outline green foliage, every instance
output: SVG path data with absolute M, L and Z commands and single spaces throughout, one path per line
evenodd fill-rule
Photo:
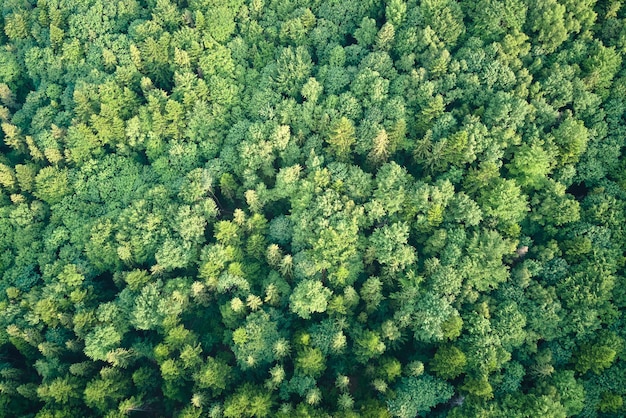
M 430 26 L 434 32 L 435 36 L 445 44 L 450 46 L 454 46 L 456 42 L 465 30 L 463 23 L 463 14 L 459 3 L 455 1 L 441 0 L 428 0 L 421 3 L 419 8 L 420 20 L 421 25 Z
M 565 15 L 566 7 L 555 0 L 549 1 L 533 1 L 529 4 L 527 25 L 532 32 L 536 37 L 536 42 L 540 49 L 539 51 L 543 53 L 551 53 L 567 39 L 567 29 L 565 25 Z
M 87 383 L 84 392 L 85 402 L 89 407 L 97 410 L 101 413 L 106 413 L 113 409 L 116 404 L 125 397 L 129 388 L 129 383 L 127 378 L 123 377 L 119 371 L 114 369 L 101 369 L 100 376 Z
M 224 417 L 231 418 L 248 417 L 261 418 L 270 416 L 272 404 L 271 396 L 267 392 L 260 388 L 255 387 L 251 385 L 244 385 L 231 396 L 227 398 L 224 404 Z
M 274 360 L 275 357 L 274 350 L 275 345 L 279 342 L 281 336 L 278 330 L 278 325 L 275 319 L 272 319 L 269 314 L 262 311 L 258 311 L 247 316 L 244 326 L 235 330 L 232 335 L 233 345 L 233 350 L 239 365 L 244 369 L 258 367 L 262 366 Z
M 203 389 L 211 389 L 214 393 L 218 394 L 227 388 L 230 380 L 230 376 L 232 368 L 223 361 L 209 357 L 198 372 L 194 379 L 199 387 Z
M 58 169 L 54 167 L 45 167 L 39 171 L 35 179 L 35 190 L 34 195 L 50 204 L 59 203 L 70 191 L 68 180 L 67 172 Z
M 453 379 L 463 372 L 467 362 L 465 354 L 460 350 L 453 346 L 443 346 L 436 352 L 431 364 L 432 370 L 440 377 L 444 379 Z
M 507 180 L 499 179 L 491 186 L 482 190 L 476 202 L 482 207 L 483 213 L 493 221 L 495 225 L 510 226 L 517 224 L 523 220 L 528 210 L 527 200 L 514 180 Z
M 604 413 L 616 413 L 622 409 L 623 404 L 623 400 L 621 396 L 615 394 L 609 393 L 604 393 L 601 400 L 599 404 L 599 410 Z
M 149 416 L 212 417 L 508 417 L 625 416 L 624 340 L 626 211 L 625 141 L 626 81 L 623 69 L 626 46 L 625 11 L 620 0 L 363 0 L 208 0 L 36 1 L 4 0 L 0 37 L 0 417 Z
M 295 364 L 296 370 L 306 375 L 309 375 L 315 378 L 320 376 L 325 369 L 326 368 L 323 354 L 318 348 L 305 347 L 297 356 L 295 360 Z
M 582 346 L 577 356 L 576 365 L 577 371 L 584 373 L 590 370 L 597 374 L 601 373 L 604 369 L 609 367 L 613 362 L 617 353 L 614 349 L 606 345 L 595 344 L 591 345 L 587 344 Z
M 342 117 L 331 126 L 327 141 L 335 156 L 340 160 L 344 161 L 349 159 L 351 148 L 356 141 L 354 124 L 346 117 Z
M 372 331 L 367 330 L 357 335 L 355 341 L 354 354 L 357 361 L 361 363 L 366 363 L 372 359 L 377 357 L 384 353 L 386 347 L 378 334 Z
M 583 385 L 575 379 L 573 371 L 568 370 L 564 370 L 556 373 L 551 379 L 560 403 L 563 405 L 566 410 L 567 416 L 574 416 L 580 414 L 584 408 L 585 394 Z M 552 388 L 549 387 L 548 394 L 552 394 Z
M 14 54 L 13 54 L 8 51 L 4 50 L 0 52 L 0 68 L 2 68 L 0 75 L 0 82 L 10 85 L 14 85 L 17 80 L 20 73 L 20 66 Z
M 472 28 L 473 36 L 478 36 L 486 40 L 497 40 L 507 34 L 513 33 L 514 34 L 521 32 L 527 16 L 528 5 L 525 2 L 517 0 L 481 0 L 461 5 L 467 7 L 467 13 L 472 19 L 474 23 Z
M 428 412 L 437 405 L 450 399 L 454 393 L 454 391 L 451 386 L 443 381 L 428 375 L 425 375 L 417 378 L 413 377 L 403 378 L 397 386 L 395 398 L 388 401 L 389 410 L 393 416 L 404 418 L 414 417 Z
M 530 146 L 524 145 L 516 151 L 512 160 L 508 167 L 511 174 L 521 186 L 526 187 L 539 188 L 549 172 L 551 168 L 551 157 L 540 145 L 534 144 Z
M 400 223 L 395 223 L 390 226 L 385 226 L 374 231 L 370 239 L 372 250 L 377 261 L 386 268 L 385 270 L 392 274 L 402 270 L 414 263 L 416 258 L 414 248 L 408 245 L 409 230 L 408 225 Z
M 558 128 L 554 130 L 552 134 L 555 142 L 559 150 L 560 158 L 563 163 L 569 163 L 578 161 L 580 155 L 585 151 L 589 136 L 589 132 L 582 122 L 571 118 L 567 118 L 560 124 Z
M 94 328 L 94 331 L 85 337 L 85 354 L 93 360 L 105 360 L 108 352 L 117 347 L 120 342 L 122 337 L 112 324 L 105 326 L 101 326 Z
M 332 293 L 329 289 L 324 287 L 320 281 L 312 280 L 306 280 L 301 282 L 295 287 L 291 296 L 290 297 L 290 310 L 300 317 L 304 319 L 310 318 L 312 313 L 325 312 L 328 305 L 328 301 Z

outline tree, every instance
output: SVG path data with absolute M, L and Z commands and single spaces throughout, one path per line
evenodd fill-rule
M 375 49 L 380 50 L 388 50 L 392 48 L 394 39 L 395 33 L 394 25 L 390 22 L 386 22 L 381 28 L 378 33 L 376 38 L 375 45 Z
M 437 36 L 445 45 L 454 46 L 459 38 L 464 33 L 465 29 L 463 22 L 463 14 L 460 6 L 457 2 L 445 0 L 429 0 L 420 4 L 419 11 L 419 23 L 424 26 L 429 25 Z
M 35 178 L 35 190 L 34 195 L 49 204 L 59 203 L 71 190 L 69 184 L 67 172 L 57 168 L 48 166 L 50 167 L 45 167 L 39 171 Z
M 231 346 L 240 367 L 245 370 L 246 369 L 262 367 L 276 359 L 276 355 L 274 349 L 276 345 L 281 339 L 281 335 L 278 330 L 278 325 L 275 318 L 270 315 L 276 315 L 276 312 L 266 313 L 265 311 L 259 310 L 248 315 L 243 326 L 233 331 L 232 336 L 232 342 Z
M 597 374 L 601 373 L 605 369 L 610 366 L 613 362 L 617 353 L 612 347 L 598 343 L 599 344 L 586 344 L 581 347 L 576 357 L 576 368 L 578 372 L 585 373 L 590 370 Z
M 415 262 L 416 258 L 414 248 L 407 244 L 409 236 L 409 229 L 407 224 L 403 223 L 395 223 L 391 225 L 376 229 L 370 238 L 371 250 L 377 260 L 389 273 L 393 274 L 403 270 Z
M 159 310 L 159 301 L 162 296 L 160 282 L 151 282 L 144 286 L 136 297 L 130 317 L 130 322 L 136 329 L 143 330 L 155 329 L 157 327 L 162 324 L 163 315 Z
M 194 375 L 194 379 L 199 388 L 212 390 L 213 394 L 218 395 L 222 393 L 227 387 L 232 378 L 232 368 L 222 360 L 208 357 L 198 372 Z
M 371 46 L 374 42 L 376 38 L 377 32 L 376 21 L 370 18 L 364 17 L 360 23 L 359 28 L 355 30 L 355 37 L 361 46 L 366 47 Z
M 462 373 L 467 362 L 465 354 L 455 346 L 444 346 L 437 350 L 431 364 L 432 370 L 440 377 L 444 379 L 453 379 Z
M 604 413 L 616 413 L 622 409 L 623 404 L 623 400 L 621 396 L 611 393 L 603 393 L 601 401 L 599 404 L 599 410 Z
M 565 186 L 549 179 L 544 185 L 543 191 L 535 195 L 530 203 L 533 207 L 529 218 L 545 227 L 549 225 L 559 226 L 578 221 L 580 218 L 580 207 L 577 201 L 571 195 L 567 194 Z M 546 231 L 551 230 L 546 227 Z
M 568 117 L 551 133 L 559 150 L 559 158 L 561 163 L 568 163 L 577 162 L 581 154 L 585 151 L 589 137 L 589 133 L 583 122 L 572 118 L 573 117 Z
M 386 349 L 384 342 L 382 342 L 379 334 L 369 330 L 364 331 L 359 333 L 355 336 L 354 354 L 357 361 L 361 363 L 366 363 L 372 359 L 380 356 Z
M 485 216 L 491 218 L 491 221 L 508 231 L 514 231 L 510 229 L 523 220 L 526 214 L 529 209 L 526 196 L 522 194 L 521 189 L 514 180 L 508 180 L 500 178 L 493 182 L 492 186 L 482 189 L 476 202 L 481 206 Z
M 224 404 L 224 416 L 228 418 L 239 418 L 248 417 L 261 418 L 269 416 L 271 411 L 272 403 L 271 395 L 261 388 L 248 384 L 237 389 L 232 395 L 228 397 Z
M 511 247 L 511 242 L 505 239 L 495 231 L 491 230 L 486 230 L 478 234 L 474 234 L 469 240 L 467 248 L 467 254 L 471 256 L 464 259 L 464 265 L 467 277 L 467 283 L 480 291 L 490 288 L 495 288 L 501 283 L 506 281 L 508 277 L 508 267 L 502 264 L 502 259 L 505 255 L 513 252 L 514 248 Z
M 111 325 L 107 325 L 105 326 L 98 326 L 90 333 L 85 338 L 85 354 L 90 358 L 94 360 L 105 360 L 109 351 L 118 347 L 122 339 L 122 335 Z
M 555 1 L 540 2 L 534 1 L 529 4 L 529 15 L 526 23 L 529 30 L 536 34 L 536 41 L 540 47 L 541 53 L 551 53 L 566 40 L 568 35 L 565 23 L 565 15 L 566 7 Z
M 379 308 L 381 301 L 385 298 L 382 293 L 383 284 L 381 280 L 377 277 L 370 277 L 364 282 L 360 292 L 360 296 L 362 300 L 366 303 L 366 311 L 371 312 Z
M 552 159 L 548 153 L 538 144 L 534 144 L 530 146 L 524 144 L 516 151 L 512 160 L 507 166 L 511 175 L 513 175 L 517 183 L 522 187 L 539 188 L 551 170 L 551 163 Z
M 299 94 L 304 84 L 310 78 L 312 66 L 311 58 L 307 50 L 303 47 L 292 48 L 288 47 L 282 50 L 276 63 L 276 74 L 274 78 L 278 91 L 293 97 Z
M 40 398 L 52 400 L 58 404 L 66 404 L 75 403 L 79 395 L 78 391 L 79 387 L 77 379 L 70 376 L 67 376 L 63 378 L 57 378 L 52 381 L 37 388 L 37 394 Z
M 332 125 L 327 141 L 337 159 L 341 161 L 345 161 L 349 159 L 352 145 L 356 142 L 355 129 L 352 121 L 345 117 L 342 117 Z
M 585 393 L 583 385 L 574 378 L 574 371 L 568 370 L 563 370 L 554 374 L 551 378 L 551 383 L 556 390 L 556 398 L 564 407 L 568 416 L 574 416 L 580 414 L 584 407 Z M 546 392 L 547 395 L 552 395 L 554 392 L 549 388 Z
M 111 411 L 118 402 L 126 397 L 129 389 L 130 383 L 117 369 L 101 369 L 100 376 L 87 383 L 84 392 L 85 402 L 88 406 L 97 410 L 101 413 L 105 413 Z
M 324 356 L 319 348 L 306 347 L 300 352 L 299 352 L 295 360 L 296 371 L 313 377 L 318 378 L 326 368 Z
M 410 418 L 427 413 L 435 406 L 450 399 L 453 395 L 454 391 L 450 385 L 443 381 L 428 375 L 424 375 L 419 377 L 410 377 L 402 378 L 396 388 L 396 397 L 388 401 L 388 408 L 392 415 L 403 418 Z
M 387 133 L 383 128 L 377 135 L 373 140 L 372 148 L 368 156 L 368 160 L 373 164 L 381 164 L 387 161 L 390 155 L 390 150 L 391 148 L 389 139 Z
M 514 33 L 521 32 L 527 17 L 527 12 L 528 6 L 524 2 L 516 0 L 481 0 L 472 4 L 463 4 L 460 6 L 466 8 L 466 12 L 472 19 L 474 23 L 472 28 L 474 36 L 478 36 L 488 41 L 497 40 L 509 33 Z
M 320 281 L 308 279 L 299 283 L 294 289 L 292 294 L 289 299 L 290 303 L 289 305 L 292 312 L 304 319 L 309 319 L 312 313 L 321 312 L 325 312 L 328 305 L 328 301 L 332 293 L 328 288 L 324 287 Z
M 15 87 L 19 77 L 20 73 L 20 66 L 17 60 L 15 55 L 3 49 L 0 53 L 0 67 L 2 70 L 0 73 L 0 83 Z
M 589 74 L 585 80 L 592 88 L 598 91 L 605 97 L 608 93 L 607 89 L 619 69 L 622 62 L 621 57 L 613 47 L 606 47 L 599 42 L 597 42 L 593 45 L 592 54 L 583 62 L 583 66 Z M 589 13 L 594 13 L 591 9 Z

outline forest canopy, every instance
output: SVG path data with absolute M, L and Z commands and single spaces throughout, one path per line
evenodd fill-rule
M 593 418 L 626 416 L 626 157 L 626 3 L 615 0 L 3 0 L 0 14 L 0 417 L 308 417 Z

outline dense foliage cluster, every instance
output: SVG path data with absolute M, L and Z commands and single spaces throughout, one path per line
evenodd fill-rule
M 626 159 L 622 158 L 626 141 L 626 3 L 612 0 L 2 0 L 0 28 L 0 416 L 53 418 L 86 416 L 273 417 L 624 417 L 626 390 L 625 337 Z

